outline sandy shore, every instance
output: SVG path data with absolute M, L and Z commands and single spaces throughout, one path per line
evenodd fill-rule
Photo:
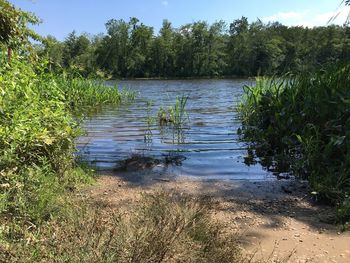
M 142 193 L 150 193 L 158 191 L 170 191 L 210 200 L 213 219 L 225 225 L 227 231 L 234 231 L 241 236 L 241 244 L 246 253 L 255 253 L 254 259 L 264 259 L 268 262 L 273 262 L 277 259 L 289 258 L 286 262 L 333 262 L 346 263 L 350 262 L 350 232 L 340 232 L 339 228 L 334 225 L 334 213 L 333 208 L 316 204 L 315 200 L 308 196 L 308 187 L 306 182 L 294 181 L 266 181 L 262 182 L 240 181 L 205 181 L 182 177 L 166 178 L 153 174 L 142 174 L 136 173 L 120 174 L 102 173 L 97 180 L 97 184 L 86 190 L 90 198 L 108 203 L 110 206 L 125 207 L 136 204 L 140 199 Z

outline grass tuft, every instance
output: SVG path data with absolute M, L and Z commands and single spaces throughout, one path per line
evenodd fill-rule
M 21 261 L 24 259 L 29 262 L 148 262 L 243 262 L 235 234 L 224 234 L 222 226 L 211 220 L 209 208 L 203 203 L 190 198 L 173 194 L 158 193 L 145 195 L 137 207 L 129 208 L 127 214 L 113 210 L 100 204 L 87 204 L 85 200 L 78 209 L 72 210 L 71 216 L 52 221 L 33 232 L 24 232 L 25 237 L 9 247 L 1 246 L 2 253 L 0 259 L 9 262 Z

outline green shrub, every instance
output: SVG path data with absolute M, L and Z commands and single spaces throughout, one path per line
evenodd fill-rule
M 118 104 L 123 100 L 133 99 L 134 94 L 130 92 L 120 92 L 115 88 L 106 86 L 99 82 L 75 78 L 70 78 L 66 75 L 55 75 L 46 73 L 46 63 L 31 63 L 23 57 L 13 57 L 11 64 L 3 60 L 0 69 L 0 209 L 0 218 L 21 218 L 32 223 L 47 219 L 51 214 L 58 210 L 56 202 L 61 203 L 59 200 L 65 189 L 74 189 L 80 182 L 85 181 L 89 178 L 81 168 L 77 167 L 75 159 L 75 140 L 81 133 L 79 125 L 81 113 L 90 112 L 104 104 Z
M 338 213 L 340 222 L 344 223 L 350 220 L 348 206 L 344 204 L 345 196 L 350 194 L 350 80 L 350 65 L 333 65 L 316 72 L 306 73 L 296 76 L 289 75 L 282 79 L 270 80 L 258 79 L 255 87 L 245 87 L 246 95 L 239 109 L 241 114 L 245 139 L 252 141 L 257 155 L 262 156 L 264 161 L 269 160 L 266 164 L 273 167 L 282 172 L 291 171 L 296 175 L 308 178 L 312 189 L 316 193 L 319 200 L 324 200 L 337 205 L 342 212 Z

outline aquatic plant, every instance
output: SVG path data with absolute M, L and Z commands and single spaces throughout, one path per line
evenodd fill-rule
M 165 109 L 164 110 L 163 106 L 160 106 L 159 110 L 158 111 L 157 118 L 158 116 L 159 125 L 161 126 L 166 125 L 171 122 L 173 121 L 171 120 L 169 115 Z
M 188 117 L 187 113 L 185 109 L 188 98 L 188 96 L 182 95 L 181 97 L 177 97 L 176 100 L 175 105 L 169 109 L 170 115 L 170 119 L 171 119 L 174 126 L 174 127 L 179 128 L 185 123 L 188 118 Z
M 333 65 L 315 72 L 301 74 L 296 76 L 288 75 L 280 79 L 257 79 L 256 86 L 245 86 L 245 98 L 239 108 L 243 126 L 244 139 L 252 141 L 257 155 L 271 161 L 265 164 L 271 166 L 282 172 L 287 171 L 308 179 L 313 192 L 317 194 L 317 199 L 331 202 L 337 206 L 337 212 L 339 221 L 344 224 L 350 220 L 349 198 L 350 186 L 350 65 Z
M 135 91 L 124 89 L 120 91 L 117 86 L 108 86 L 102 81 L 90 79 L 86 79 L 81 77 L 73 77 L 64 73 L 63 75 L 48 75 L 47 77 L 55 80 L 64 95 L 64 100 L 69 109 L 75 113 L 82 113 L 98 111 L 101 107 L 105 105 L 112 104 L 116 105 L 121 103 L 122 101 L 124 102 L 133 101 L 136 95 Z
M 158 114 L 158 119 L 159 123 L 161 126 L 166 125 L 172 125 L 173 127 L 178 129 L 182 127 L 188 119 L 188 115 L 186 111 L 186 106 L 188 98 L 188 96 L 183 95 L 180 97 L 176 96 L 176 100 L 174 106 L 170 106 L 167 111 L 161 106 L 159 109 Z
M 152 100 L 148 100 L 147 103 L 147 125 L 149 129 L 153 124 L 154 122 L 154 116 L 153 118 L 152 113 L 153 102 Z
M 147 101 L 147 115 L 146 119 L 147 123 L 147 130 L 145 131 L 144 138 L 144 142 L 148 145 L 150 145 L 152 142 L 152 127 L 154 123 L 154 118 L 152 115 L 152 110 L 153 102 L 151 99 Z

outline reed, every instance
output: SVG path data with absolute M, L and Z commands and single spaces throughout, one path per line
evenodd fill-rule
M 108 86 L 102 81 L 96 80 L 86 79 L 79 77 L 75 77 L 73 78 L 67 75 L 56 75 L 54 76 L 49 76 L 54 78 L 60 90 L 64 93 L 65 101 L 66 105 L 68 105 L 71 111 L 76 112 L 84 112 L 95 111 L 102 106 L 110 104 L 117 105 L 123 102 L 133 101 L 137 93 L 129 90 L 119 90 L 117 86 Z
M 170 125 L 174 128 L 178 129 L 182 128 L 188 119 L 188 115 L 186 111 L 186 105 L 188 100 L 188 96 L 183 95 L 181 96 L 176 98 L 174 105 L 169 107 L 167 111 L 162 107 L 161 106 L 158 112 L 158 120 L 160 125 L 162 126 L 166 125 Z

